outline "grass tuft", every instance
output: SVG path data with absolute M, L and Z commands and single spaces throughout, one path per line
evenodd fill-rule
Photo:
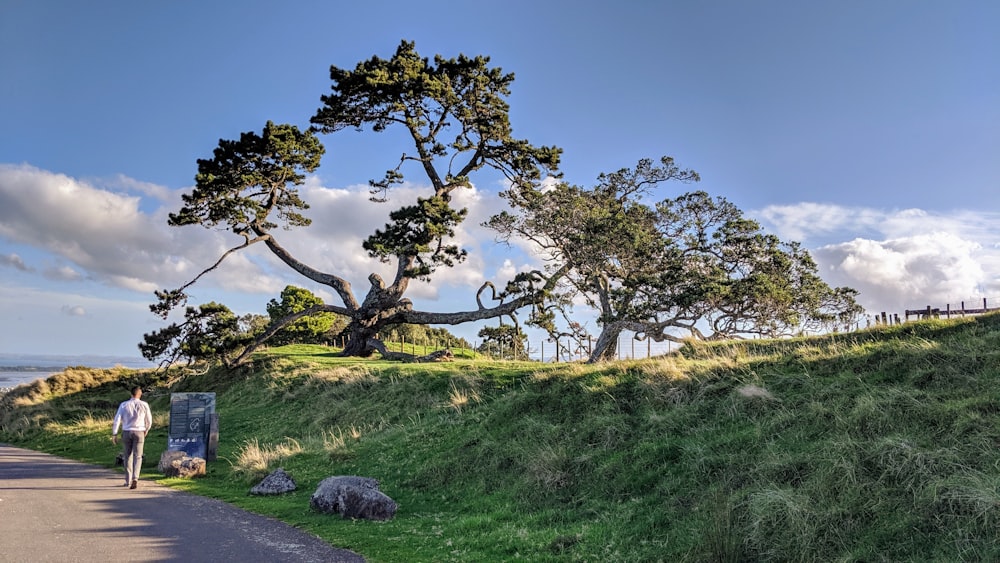
M 295 440 L 287 437 L 284 442 L 274 445 L 261 445 L 258 440 L 255 438 L 244 442 L 242 447 L 238 450 L 235 460 L 232 464 L 232 472 L 234 476 L 248 482 L 254 482 L 260 480 L 290 458 L 303 452 L 303 447 Z

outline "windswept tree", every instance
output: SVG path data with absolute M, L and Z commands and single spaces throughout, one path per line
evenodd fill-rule
M 223 227 L 244 240 L 180 289 L 157 291 L 159 301 L 150 308 L 166 319 L 171 310 L 186 303 L 186 289 L 232 253 L 261 242 L 291 269 L 314 282 L 331 288 L 342 304 L 318 304 L 275 322 L 230 363 L 237 364 L 286 325 L 316 312 L 333 312 L 349 318 L 344 356 L 368 356 L 383 346 L 374 338 L 383 327 L 402 323 L 451 325 L 509 315 L 527 305 L 540 302 L 554 280 L 544 280 L 539 273 L 519 275 L 497 293 L 493 284 L 485 281 L 477 296 L 477 308 L 458 312 L 428 312 L 415 310 L 405 295 L 411 280 L 430 280 L 439 268 L 453 266 L 465 259 L 466 252 L 454 243 L 455 228 L 466 218 L 466 210 L 453 206 L 452 192 L 472 187 L 472 175 L 486 168 L 500 172 L 512 186 L 527 189 L 558 169 L 560 148 L 535 146 L 512 136 L 507 100 L 514 75 L 489 66 L 489 57 L 434 58 L 433 62 L 419 56 L 411 42 L 402 41 L 391 59 L 375 57 L 358 64 L 354 70 L 330 67 L 332 86 L 312 120 L 313 127 L 305 132 L 292 125 L 267 124 L 261 134 L 245 132 L 238 141 L 221 140 L 211 159 L 199 160 L 195 189 L 183 197 L 183 208 L 169 217 L 170 225 L 201 225 L 207 228 Z M 417 173 L 416 183 L 429 183 L 429 194 L 390 212 L 390 222 L 367 238 L 362 245 L 369 256 L 396 265 L 389 281 L 372 272 L 367 292 L 360 300 L 348 280 L 335 272 L 324 272 L 298 259 L 279 243 L 277 228 L 306 228 L 312 221 L 303 214 L 309 207 L 297 192 L 306 174 L 317 170 L 324 150 L 316 135 L 369 128 L 375 133 L 401 128 L 411 144 L 381 179 L 369 181 L 374 201 L 388 202 L 393 188 L 407 179 L 404 174 Z M 496 301 L 485 305 L 481 295 L 490 288 Z
M 785 243 L 766 233 L 734 205 L 721 198 L 712 198 L 703 192 L 693 192 L 649 206 L 641 200 L 662 182 L 697 182 L 697 173 L 679 168 L 670 157 L 663 157 L 658 165 L 646 158 L 633 168 L 599 176 L 597 186 L 587 189 L 563 183 L 546 190 L 532 188 L 508 190 L 505 194 L 515 211 L 497 214 L 487 223 L 504 237 L 525 237 L 539 246 L 549 261 L 549 269 L 566 269 L 563 300 L 549 303 L 566 305 L 576 295 L 597 311 L 601 331 L 591 353 L 590 361 L 615 358 L 618 335 L 628 330 L 640 337 L 681 342 L 685 336 L 706 339 L 742 337 L 753 335 L 778 336 L 827 325 L 845 324 L 860 312 L 850 288 L 831 288 L 818 277 L 814 261 L 797 243 Z M 550 313 L 547 329 L 555 331 L 555 317 Z

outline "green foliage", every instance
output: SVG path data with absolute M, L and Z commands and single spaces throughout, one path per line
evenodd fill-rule
M 186 307 L 184 321 L 171 324 L 160 330 L 145 334 L 143 342 L 139 344 L 140 351 L 145 359 L 169 364 L 181 360 L 194 362 L 201 361 L 226 361 L 242 351 L 253 337 L 240 326 L 240 319 L 225 305 L 212 302 L 196 307 Z
M 509 107 L 506 101 L 514 75 L 490 66 L 487 56 L 446 58 L 436 54 L 433 63 L 417 53 L 413 42 L 402 41 L 390 60 L 375 56 L 358 64 L 353 71 L 331 66 L 332 93 L 322 97 L 323 105 L 311 119 L 315 127 L 324 132 L 334 132 L 349 127 L 360 129 L 368 125 L 378 133 L 392 126 L 405 126 L 414 141 L 418 156 L 402 158 L 417 162 L 438 190 L 469 185 L 469 174 L 486 166 L 498 169 L 517 185 L 541 180 L 543 168 L 557 169 L 561 150 L 555 147 L 533 147 L 527 141 L 514 139 L 509 119 Z M 370 182 L 374 193 L 381 193 L 404 180 L 399 166 L 387 172 L 383 180 Z M 442 175 L 433 167 L 437 159 L 450 163 Z
M 680 169 L 670 157 L 662 157 L 658 166 L 646 158 L 633 168 L 599 176 L 597 185 L 589 189 L 563 184 L 544 190 L 516 186 L 505 193 L 515 212 L 500 212 L 486 224 L 505 237 L 523 236 L 539 244 L 553 257 L 553 262 L 568 268 L 566 292 L 551 302 L 565 313 L 577 294 L 598 312 L 602 331 L 591 359 L 613 358 L 618 334 L 626 329 L 649 338 L 681 341 L 676 331 L 700 338 L 723 338 L 752 335 L 775 337 L 800 331 L 849 327 L 862 310 L 853 299 L 857 292 L 848 288 L 830 288 L 817 275 L 815 262 L 798 243 L 784 243 L 774 236 L 763 233 L 759 224 L 745 217 L 735 205 L 697 190 L 648 206 L 641 201 L 658 184 L 669 181 L 690 182 L 699 180 L 696 172 Z M 535 323 L 553 330 L 553 316 L 542 314 Z
M 515 185 L 530 185 L 540 180 L 544 170 L 558 168 L 560 149 L 553 147 L 534 147 L 526 141 L 513 139 L 506 99 L 515 76 L 490 67 L 488 56 L 448 58 L 437 55 L 432 62 L 416 53 L 414 42 L 402 41 L 391 59 L 375 57 L 359 63 L 353 71 L 331 66 L 332 93 L 322 97 L 323 105 L 311 119 L 316 130 L 329 133 L 349 127 L 360 129 L 368 125 L 377 133 L 394 126 L 404 127 L 415 144 L 416 156 L 403 155 L 398 165 L 387 171 L 382 179 L 370 181 L 374 201 L 387 201 L 389 189 L 404 182 L 403 164 L 410 160 L 435 190 L 432 198 L 419 198 L 415 205 L 404 206 L 390 213 L 391 222 L 363 242 L 365 251 L 381 260 L 400 259 L 408 262 L 402 276 L 427 280 L 439 266 L 451 266 L 465 259 L 466 251 L 446 242 L 454 237 L 456 227 L 465 219 L 468 210 L 452 208 L 450 193 L 456 189 L 471 186 L 470 175 L 486 166 L 501 172 Z
M 238 234 L 253 232 L 261 233 L 277 227 L 269 218 L 272 211 L 285 222 L 286 227 L 308 225 L 311 221 L 298 212 L 308 208 L 294 187 L 303 184 L 305 172 L 313 172 L 318 168 L 324 148 L 311 131 L 300 132 L 294 125 L 276 125 L 268 120 L 261 134 L 250 132 L 242 133 L 239 141 L 220 140 L 212 159 L 199 159 L 196 186 L 192 193 L 181 195 L 184 205 L 179 212 L 170 214 L 169 223 L 174 226 L 197 224 L 210 228 L 221 224 Z
M 347 322 L 334 313 L 322 312 L 303 317 L 285 326 L 271 338 L 271 342 L 277 345 L 293 343 L 319 343 L 329 340 L 330 336 L 342 330 Z M 280 301 L 276 299 L 270 300 L 266 307 L 267 312 L 272 322 L 280 321 L 287 316 L 303 311 L 313 306 L 323 304 L 323 300 L 307 289 L 289 285 L 285 287 L 280 296 Z
M 471 348 L 470 344 L 464 339 L 451 334 L 445 327 L 430 327 L 425 325 L 409 324 L 401 324 L 387 327 L 385 331 L 379 335 L 384 342 L 391 343 L 396 342 L 424 346 L 436 346 L 442 348 Z
M 515 325 L 500 325 L 496 327 L 484 327 L 478 333 L 479 338 L 483 339 L 478 351 L 495 359 L 516 360 L 528 360 L 527 345 L 527 336 Z
M 725 337 L 752 335 L 774 337 L 812 330 L 850 329 L 862 311 L 855 301 L 856 291 L 849 288 L 831 288 L 818 276 L 816 264 L 798 242 L 782 242 L 776 236 L 764 233 L 758 223 L 744 217 L 737 207 L 723 198 L 713 198 L 699 190 L 657 204 L 659 230 L 669 238 L 681 260 L 674 264 L 685 280 L 680 291 L 673 297 L 685 313 L 697 312 L 708 323 L 710 334 Z
M 251 313 L 240 317 L 240 326 L 242 330 L 250 335 L 250 336 L 255 337 L 263 333 L 267 328 L 271 321 L 270 316 Z

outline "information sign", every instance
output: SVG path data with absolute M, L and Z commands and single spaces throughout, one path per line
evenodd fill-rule
M 212 420 L 215 413 L 215 393 L 172 393 L 171 398 L 170 419 L 168 437 L 168 450 L 181 451 L 192 457 L 206 458 L 206 454 Z

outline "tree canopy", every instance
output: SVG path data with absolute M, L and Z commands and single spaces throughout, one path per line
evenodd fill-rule
M 671 181 L 686 183 L 700 179 L 695 171 L 680 169 L 670 157 L 662 157 L 658 165 L 646 158 L 635 167 L 599 176 L 597 185 L 589 189 L 562 183 L 548 189 L 525 188 L 508 190 L 505 194 L 514 211 L 498 213 L 487 223 L 505 238 L 520 236 L 531 240 L 545 252 L 551 269 L 565 270 L 562 301 L 552 301 L 549 316 L 540 316 L 550 333 L 556 330 L 554 311 L 564 314 L 575 296 L 596 310 L 601 331 L 591 355 L 591 361 L 614 357 L 619 333 L 630 330 L 641 338 L 680 341 L 687 336 L 704 339 L 753 336 L 777 336 L 818 327 L 847 323 L 860 312 L 850 288 L 830 288 L 816 275 L 816 265 L 799 243 L 786 243 L 762 231 L 759 224 L 745 217 L 735 205 L 697 190 L 648 206 L 641 201 L 658 184 Z
M 283 328 L 272 337 L 271 341 L 275 344 L 300 343 L 321 343 L 327 341 L 332 337 L 331 333 L 336 332 L 343 328 L 345 323 L 337 322 L 342 318 L 335 314 L 327 312 L 321 312 L 304 317 L 292 323 L 285 324 Z M 273 299 L 268 302 L 266 309 L 272 323 L 280 323 L 287 317 L 315 306 L 322 306 L 324 301 L 307 289 L 289 285 L 281 292 L 280 299 Z
M 293 125 L 268 122 L 260 133 L 244 132 L 238 140 L 221 140 L 211 159 L 199 160 L 194 191 L 183 196 L 183 207 L 168 217 L 173 226 L 194 225 L 225 229 L 241 237 L 243 242 L 224 253 L 219 260 L 178 289 L 157 291 L 158 302 L 150 308 L 166 320 L 171 310 L 187 302 L 186 289 L 233 253 L 262 242 L 281 261 L 309 280 L 331 288 L 342 304 L 317 304 L 273 322 L 270 328 L 255 338 L 232 363 L 244 361 L 253 349 L 296 320 L 320 312 L 333 312 L 349 318 L 344 355 L 368 356 L 380 347 L 375 338 L 382 327 L 400 324 L 455 324 L 510 315 L 526 305 L 541 302 L 554 281 L 538 273 L 518 275 L 497 294 L 493 283 L 483 282 L 476 308 L 457 312 L 416 311 L 405 296 L 411 279 L 429 280 L 438 268 L 452 266 L 465 259 L 466 252 L 454 243 L 455 228 L 466 218 L 466 210 L 453 206 L 451 192 L 472 186 L 471 176 L 485 167 L 501 172 L 511 185 L 526 189 L 558 170 L 561 149 L 535 145 L 512 136 L 507 99 L 514 76 L 490 65 L 488 56 L 424 59 L 415 50 L 415 43 L 402 41 L 392 58 L 371 57 L 352 70 L 331 66 L 331 92 L 321 97 L 322 105 L 311 119 L 312 127 L 304 131 Z M 390 281 L 373 272 L 369 277 L 370 289 L 359 300 L 349 281 L 335 272 L 325 272 L 299 260 L 283 247 L 275 230 L 307 227 L 312 221 L 303 214 L 309 207 L 297 191 L 306 174 L 318 169 L 324 149 L 316 134 L 336 133 L 346 128 L 362 130 L 369 126 L 374 133 L 402 127 L 412 143 L 380 180 L 370 181 L 373 201 L 388 202 L 392 188 L 412 172 L 431 185 L 429 194 L 390 212 L 390 222 L 370 235 L 362 245 L 370 257 L 395 264 L 395 274 Z M 492 289 L 497 302 L 484 305 L 481 298 L 486 289 Z M 163 332 L 146 335 L 147 343 L 177 329 L 171 324 Z M 147 346 L 143 355 L 170 351 Z

